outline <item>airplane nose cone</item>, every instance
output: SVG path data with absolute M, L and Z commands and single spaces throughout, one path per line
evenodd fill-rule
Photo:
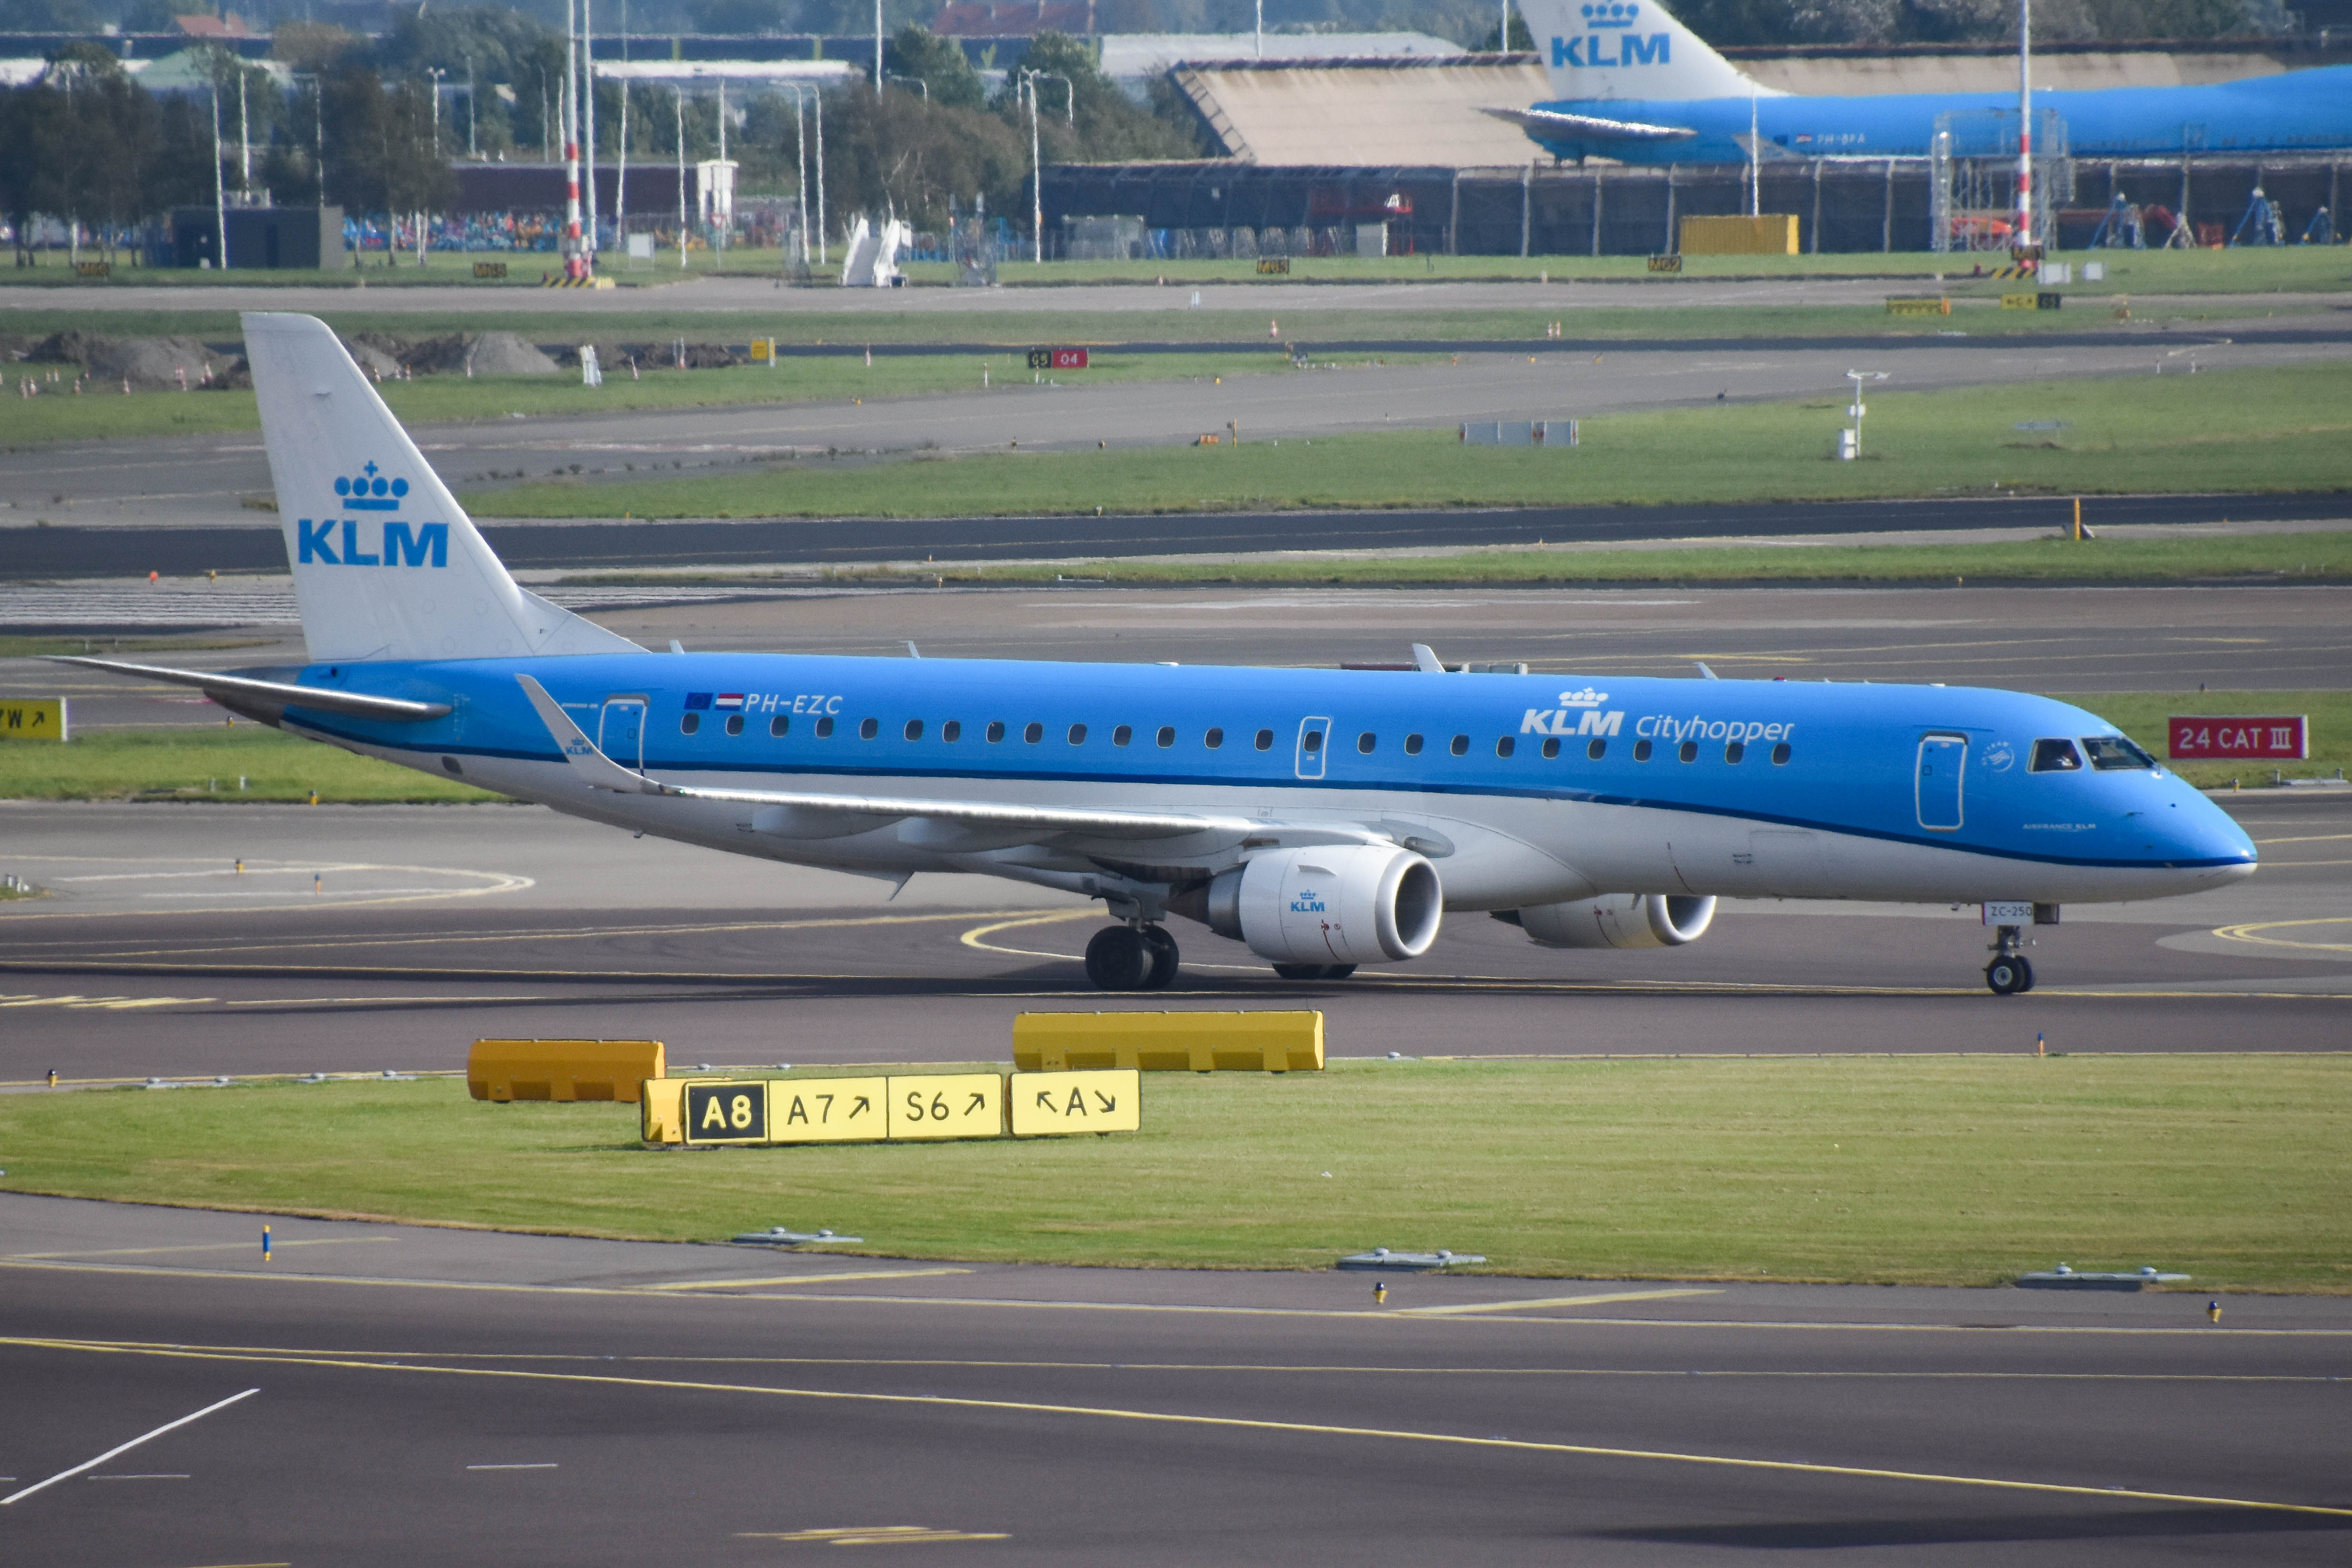
M 2258 849 L 2242 825 L 2212 801 L 2192 791 L 2171 814 L 2181 819 L 2168 834 L 2169 860 L 2207 873 L 2210 881 L 2236 881 L 2250 875 L 2259 867 Z

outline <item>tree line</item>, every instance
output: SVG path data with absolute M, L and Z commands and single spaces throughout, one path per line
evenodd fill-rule
M 315 24 L 286 23 L 274 37 L 279 74 L 211 45 L 192 45 L 197 90 L 149 93 L 102 45 L 78 42 L 59 52 L 35 81 L 0 92 L 0 213 L 15 228 L 20 265 L 37 215 L 77 224 L 100 245 L 178 206 L 210 205 L 215 198 L 215 98 L 219 105 L 220 184 L 228 192 L 267 191 L 281 204 L 335 204 L 354 215 L 446 212 L 456 196 L 453 157 L 560 159 L 562 38 L 515 10 L 401 11 L 393 31 L 374 41 Z M 1043 162 L 1202 157 L 1197 118 L 1163 83 L 1151 102 L 1137 104 L 1098 71 L 1090 46 L 1053 33 L 1036 37 L 1018 75 L 992 92 L 957 44 L 909 25 L 888 42 L 881 93 L 866 78 L 825 91 L 823 172 L 831 214 L 891 214 L 929 228 L 981 197 L 993 213 L 1026 217 L 1032 172 L 1028 80 L 1035 89 L 1038 152 Z M 682 151 L 689 160 L 715 156 L 719 138 L 715 100 L 650 85 L 622 86 L 596 83 L 597 160 L 615 162 L 625 125 L 629 157 L 667 163 Z M 793 194 L 801 168 L 816 169 L 815 126 L 789 96 L 756 93 L 730 101 L 728 143 L 741 194 Z

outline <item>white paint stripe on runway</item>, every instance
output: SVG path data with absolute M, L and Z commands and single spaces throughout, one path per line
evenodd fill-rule
M 84 1473 L 141 1445 L 258 1394 L 260 1390 L 255 1386 L 158 1427 L 87 1461 L 0 1500 L 0 1507 L 10 1506 L 58 1482 Z

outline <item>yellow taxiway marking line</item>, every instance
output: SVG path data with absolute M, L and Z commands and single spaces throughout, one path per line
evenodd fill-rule
M 1027 1361 L 966 1358 L 832 1358 L 777 1356 L 601 1355 L 562 1353 L 505 1353 L 215 1344 L 196 1348 L 244 1355 L 327 1356 L 382 1362 L 426 1360 L 459 1363 L 582 1363 L 593 1364 L 792 1366 L 802 1367 L 1182 1373 L 1302 1375 L 1307 1375 L 1674 1379 L 1701 1378 L 1794 1381 L 1938 1381 L 2341 1385 L 2346 1378 L 2331 1374 L 2126 1373 L 1723 1368 L 1350 1364 Z M 183 1342 L 105 1342 L 124 1349 L 188 1349 Z
M 2352 840 L 2352 833 L 2333 833 L 2327 834 L 2256 839 L 2252 841 L 2258 845 L 2322 841 L 2337 841 Z
M 738 1539 L 764 1539 L 787 1542 L 822 1542 L 835 1545 L 864 1545 L 943 1542 L 1002 1541 L 1010 1538 L 1003 1532 L 973 1532 L 918 1526 L 890 1526 L 813 1529 L 794 1531 L 765 1532 L 738 1532 Z
M 2255 945 L 2277 946 L 2305 950 L 2334 952 L 2352 952 L 2352 942 L 2309 942 L 2263 935 L 2262 933 L 2316 926 L 2352 926 L 2352 917 L 2338 916 L 2284 921 L 2240 924 L 2213 929 L 2210 934 L 2219 938 Z
M 877 1368 L 1130 1372 L 1194 1372 L 1218 1374 L 1550 1377 L 1889 1381 L 1893 1380 L 2026 1382 L 2276 1384 L 2336 1385 L 2345 1380 L 2335 1375 L 2033 1372 L 1722 1368 L 1714 1369 L 1556 1366 L 1446 1366 L 1332 1364 L 1261 1364 L 1031 1361 L 961 1358 L 853 1358 L 583 1354 L 226 1345 L 203 1347 L 238 1354 L 341 1356 L 348 1358 L 517 1363 L 574 1362 L 595 1364 Z M 183 1343 L 161 1342 L 108 1342 L 130 1348 L 182 1349 Z
M 1723 1294 L 1718 1289 L 1667 1289 L 1561 1297 L 1447 1305 L 1400 1310 L 1400 1315 L 1432 1317 L 1512 1312 L 1537 1309 L 1584 1306 L 1617 1302 L 1671 1299 Z
M 1842 1478 L 2137 1502 L 2148 1502 L 2352 1520 L 2352 1508 L 2305 1503 L 1722 1455 L 1464 1435 L 1442 1432 L 947 1396 L 809 1389 L 577 1373 L 387 1363 L 308 1356 L 257 1356 L 184 1348 L 133 1347 L 105 1342 L 9 1335 L 0 1343 L 32 1349 L 216 1362 L 262 1363 L 417 1375 L 580 1385 L 695 1394 L 723 1394 L 852 1405 L 899 1406 L 1236 1431 L 1249 1431 L 1688 1466 L 1780 1474 Z
M 511 932 L 435 933 L 314 941 L 247 941 L 193 946 L 108 948 L 100 956 L 121 958 L 168 955 L 181 956 L 254 951 L 291 951 L 329 946 L 339 952 L 356 949 L 458 945 L 472 946 L 532 941 L 565 941 L 631 936 L 766 933 L 800 930 L 897 926 L 1013 915 L 1022 912 L 984 910 L 782 921 L 655 924 L 591 927 L 547 927 Z M 1071 914 L 1098 915 L 1097 911 L 1078 911 Z
M 537 884 L 532 878 L 509 873 L 458 868 L 353 862 L 293 866 L 279 862 L 267 862 L 296 873 L 400 873 L 473 878 L 485 885 L 397 891 L 386 896 L 349 898 L 334 896 L 328 900 L 338 909 L 390 905 L 409 903 L 477 897 L 526 890 Z M 238 912 L 250 904 L 162 909 L 29 911 L 9 916 L 19 921 L 89 919 L 129 915 L 180 916 Z M 299 888 L 279 895 L 292 901 L 284 907 L 299 907 L 315 895 L 300 894 Z M 184 875 L 192 873 L 121 873 L 122 880 L 141 880 L 149 876 Z M 79 860 L 83 857 L 31 857 L 46 861 Z M 58 878 L 61 882 L 87 882 L 100 878 Z M 119 858 L 112 863 L 140 863 Z M 263 862 L 255 862 L 258 875 Z
M 1465 1322 L 1474 1325 L 1565 1324 L 1578 1327 L 1883 1333 L 2010 1333 L 2135 1337 L 2218 1335 L 2298 1338 L 2352 1338 L 2352 1328 L 2231 1328 L 2012 1324 L 1990 1330 L 1963 1324 L 1614 1318 L 1559 1318 L 1484 1315 L 1430 1319 L 1409 1311 L 1367 1308 L 1332 1309 L 950 1296 L 909 1297 L 833 1292 L 802 1295 L 771 1291 L 749 1299 L 668 1292 L 640 1287 L 619 1288 L 315 1274 L 287 1270 L 175 1269 L 153 1265 L 33 1260 L 0 1256 L 0 1269 L 124 1274 L 203 1280 L 467 1291 L 594 1296 L 676 1301 L 770 1301 L 929 1308 L 950 1307 L 1051 1312 L 1090 1312 L 1434 1322 Z
M 934 1268 L 927 1269 L 808 1274 L 778 1278 L 685 1281 L 643 1286 L 644 1291 L 664 1292 L 725 1290 L 806 1284 L 839 1281 L 868 1281 L 970 1274 L 974 1270 L 963 1268 Z
M 0 1261 L 57 1260 L 218 1250 L 252 1250 L 255 1245 L 252 1241 L 228 1242 L 5 1255 Z M 401 1239 L 391 1236 L 280 1239 L 273 1241 L 274 1249 L 320 1245 L 388 1243 Z

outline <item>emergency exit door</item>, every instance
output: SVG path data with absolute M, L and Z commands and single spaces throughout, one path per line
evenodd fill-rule
M 1929 735 L 1920 741 L 1917 754 L 1916 789 L 1917 820 L 1922 828 L 1934 831 L 1955 831 L 1963 826 L 1963 788 L 1968 743 L 1964 736 Z

